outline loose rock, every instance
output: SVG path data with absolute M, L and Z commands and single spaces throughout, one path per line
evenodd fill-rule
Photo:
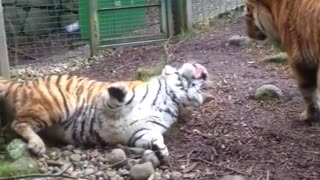
M 244 180 L 246 179 L 242 176 L 238 175 L 228 175 L 223 177 L 219 180 Z
M 28 156 L 29 158 L 30 154 L 29 151 L 25 142 L 24 142 L 20 139 L 14 139 L 12 142 L 7 145 L 6 149 L 8 154 L 11 158 L 15 160 L 20 158 L 24 156 Z
M 79 154 L 73 154 L 70 156 L 70 160 L 74 162 L 79 162 L 81 159 L 81 155 Z
M 141 163 L 150 162 L 152 163 L 155 168 L 159 166 L 160 165 L 160 161 L 156 155 L 152 150 L 145 150 L 145 152 L 143 154 L 141 161 Z
M 247 36 L 233 35 L 235 36 L 230 37 L 228 40 L 228 44 L 230 45 L 239 47 L 242 46 L 249 44 L 252 40 Z
M 125 152 L 121 149 L 115 149 L 111 151 L 109 158 L 109 163 L 113 165 L 113 167 L 117 168 L 122 167 L 127 163 L 126 160 L 126 156 Z
M 267 57 L 263 58 L 264 63 L 265 62 L 267 62 L 276 63 L 285 64 L 287 62 L 287 58 L 288 58 L 287 54 L 283 52 L 280 53 L 275 55 L 265 56 Z
M 145 162 L 147 163 L 138 164 L 132 167 L 130 171 L 130 175 L 133 180 L 147 180 L 154 172 L 153 164 L 150 162 Z
M 255 99 L 262 100 L 267 100 L 278 99 L 282 97 L 283 97 L 283 92 L 277 86 L 269 84 L 267 84 L 262 86 L 257 89 L 256 90 L 255 95 Z

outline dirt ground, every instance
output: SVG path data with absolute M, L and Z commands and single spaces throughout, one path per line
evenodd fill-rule
M 187 41 L 180 45 L 173 57 L 172 64 L 179 65 L 188 61 L 195 61 L 205 65 L 209 70 L 211 83 L 207 86 L 206 90 L 215 97 L 214 101 L 195 111 L 190 119 L 186 122 L 179 122 L 178 127 L 181 131 L 175 138 L 171 138 L 168 142 L 168 147 L 171 153 L 168 165 L 170 169 L 183 172 L 192 179 L 217 179 L 224 175 L 234 174 L 243 175 L 246 179 L 275 180 L 310 180 L 320 179 L 320 124 L 306 125 L 299 122 L 299 116 L 304 107 L 301 97 L 297 89 L 287 65 L 260 62 L 265 55 L 276 53 L 268 47 L 256 45 L 251 47 L 236 47 L 227 45 L 227 39 L 232 36 L 244 34 L 244 27 L 243 20 L 239 18 L 230 23 L 225 22 L 214 26 L 207 32 L 195 35 Z M 104 81 L 129 80 L 135 78 L 135 70 L 139 67 L 147 67 L 158 62 L 160 57 L 164 54 L 163 48 L 158 45 L 119 49 L 113 55 L 109 55 L 99 64 L 72 73 Z M 272 83 L 283 90 L 285 97 L 275 102 L 263 103 L 252 98 L 253 93 L 256 88 L 265 83 Z

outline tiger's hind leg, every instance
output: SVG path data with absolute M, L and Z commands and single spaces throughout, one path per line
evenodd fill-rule
M 31 119 L 21 118 L 17 117 L 12 123 L 11 126 L 16 133 L 26 140 L 28 144 L 27 147 L 35 154 L 40 156 L 44 154 L 46 150 L 45 144 L 44 143 L 42 139 L 36 133 L 37 130 L 40 130 L 39 125 L 34 124 L 37 122 L 35 120 L 30 118 Z
M 293 64 L 291 64 L 291 66 L 296 77 L 297 83 L 300 91 L 303 97 L 306 104 L 306 108 L 302 114 L 301 113 L 300 119 L 305 122 L 308 122 L 316 120 L 320 118 L 319 98 L 318 96 L 317 87 L 317 83 L 318 65 L 305 63 L 305 62 L 300 61 Z

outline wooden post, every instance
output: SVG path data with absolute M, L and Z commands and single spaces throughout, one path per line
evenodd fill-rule
M 173 6 L 174 22 L 175 28 L 175 33 L 180 33 L 181 31 L 188 32 L 192 30 L 192 26 L 193 22 L 192 17 L 192 0 L 174 0 L 172 6 Z
M 9 79 L 10 77 L 10 72 L 8 54 L 7 43 L 6 38 L 6 34 L 5 30 L 3 13 L 2 0 L 0 0 L 0 76 L 2 76 Z
M 97 54 L 98 47 L 97 49 L 97 47 L 100 43 L 100 36 L 98 18 L 97 0 L 88 0 L 88 20 L 90 39 L 90 43 L 91 57 Z

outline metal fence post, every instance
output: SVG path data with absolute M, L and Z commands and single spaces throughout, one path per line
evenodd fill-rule
M 6 40 L 6 36 L 4 23 L 3 10 L 2 4 L 2 0 L 0 0 L 0 75 L 6 78 L 10 78 L 10 73 L 9 64 L 8 53 Z
M 172 5 L 173 7 L 174 24 L 175 28 L 174 27 L 175 33 L 179 33 L 182 31 L 187 32 L 192 30 L 192 26 L 193 22 L 192 17 L 192 0 L 175 0 Z
M 97 46 L 98 46 L 100 42 L 100 39 L 99 34 L 100 36 L 99 29 L 98 15 L 97 4 L 97 0 L 88 0 L 88 24 L 90 28 L 89 27 L 90 40 L 90 44 L 91 56 L 92 56 L 96 55 L 98 50 Z

